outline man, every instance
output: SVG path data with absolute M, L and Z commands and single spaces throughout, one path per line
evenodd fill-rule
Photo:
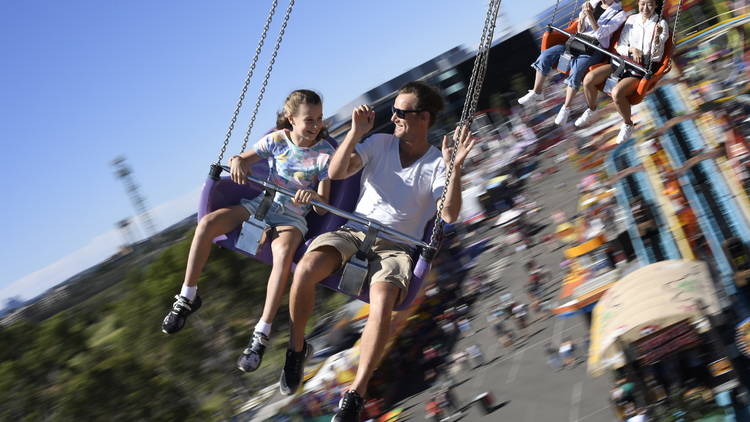
M 428 131 L 443 106 L 443 100 L 435 89 L 421 82 L 410 82 L 400 89 L 393 106 L 391 120 L 395 125 L 394 134 L 374 134 L 358 145 L 362 137 L 373 128 L 375 113 L 371 107 L 363 105 L 352 111 L 352 127 L 332 158 L 329 167 L 329 178 L 344 179 L 362 170 L 361 192 L 355 212 L 416 238 L 421 238 L 425 225 L 434 215 L 445 184 L 445 170 L 453 147 L 447 136 L 443 139 L 442 154 L 428 143 Z M 380 362 L 389 331 L 391 311 L 405 296 L 411 273 L 410 247 L 394 240 L 380 237 L 373 245 L 370 260 L 370 313 L 361 338 L 359 363 L 355 379 L 342 398 L 333 421 L 358 421 L 370 378 Z M 364 238 L 363 226 L 350 221 L 344 227 L 316 238 L 296 267 L 290 294 L 290 343 L 280 381 L 280 389 L 283 394 L 294 394 L 301 383 L 305 359 L 312 353 L 304 338 L 304 330 L 313 309 L 316 284 L 340 268 L 357 250 Z M 458 218 L 461 205 L 461 167 L 474 143 L 469 137 L 469 130 L 465 127 L 455 132 L 458 142 L 453 173 L 448 184 L 442 219 L 450 223 Z

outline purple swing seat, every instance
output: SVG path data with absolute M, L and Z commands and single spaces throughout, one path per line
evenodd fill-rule
M 242 198 L 251 199 L 263 193 L 261 188 L 250 182 L 244 185 L 235 184 L 228 176 L 216 180 L 209 176 L 203 186 L 197 215 L 198 221 L 206 215 L 215 210 L 239 204 Z M 312 211 L 307 214 L 308 231 L 303 242 L 296 251 L 292 266 L 292 272 L 312 241 L 317 235 L 337 229 L 345 223 L 346 219 L 329 212 L 322 216 Z M 348 212 L 352 212 L 359 196 L 361 172 L 344 180 L 333 180 L 331 184 L 330 205 Z M 413 301 L 419 292 L 424 278 L 429 271 L 431 263 L 416 252 L 412 256 L 412 260 L 416 261 L 406 297 L 394 310 L 405 310 Z M 234 247 L 241 230 L 241 226 L 230 233 L 216 237 L 213 242 L 221 247 L 235 251 L 267 264 L 272 265 L 272 257 L 270 242 L 265 242 L 256 256 Z M 341 271 L 337 271 L 319 283 L 330 289 L 341 291 L 338 287 Z M 255 177 L 265 179 L 269 171 L 267 163 L 259 162 L 252 167 L 252 173 Z M 362 294 L 354 297 L 369 304 L 369 286 L 364 286 Z M 428 223 L 423 236 L 424 243 L 429 243 L 433 223 Z

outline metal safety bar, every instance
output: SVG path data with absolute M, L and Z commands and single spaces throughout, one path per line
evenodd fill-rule
M 314 200 L 311 200 L 311 204 L 341 217 L 358 222 L 366 226 L 370 226 L 378 231 L 408 242 L 412 244 L 434 252 L 436 248 L 420 240 L 392 229 L 380 223 L 342 210 L 325 203 Z M 277 192 L 292 198 L 295 196 L 296 192 L 250 175 L 246 179 L 269 190 Z M 230 168 L 225 165 L 220 165 L 221 169 L 230 173 Z
M 557 27 L 552 25 L 548 25 L 548 28 L 557 31 L 566 35 L 569 37 L 575 37 L 576 40 L 614 59 L 623 61 L 626 65 L 631 67 L 645 74 L 644 78 L 648 79 L 652 76 L 652 72 L 639 65 L 628 60 L 618 55 L 612 53 L 598 46 L 583 39 L 579 38 L 563 29 Z

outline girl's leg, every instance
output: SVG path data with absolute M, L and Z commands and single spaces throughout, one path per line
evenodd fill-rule
M 269 341 L 271 325 L 277 313 L 283 294 L 286 289 L 290 274 L 293 257 L 302 239 L 302 234 L 299 229 L 292 226 L 276 226 L 271 231 L 271 244 L 273 263 L 267 286 L 266 298 L 262 315 L 260 319 L 254 328 L 248 346 L 244 349 L 237 362 L 238 368 L 244 372 L 253 372 L 260 366 L 265 349 Z
M 535 80 L 533 90 L 536 94 L 541 94 L 546 79 L 546 75 L 539 71 L 536 71 Z
M 566 94 L 565 98 L 564 107 L 568 108 L 571 106 L 572 102 L 577 90 L 573 87 L 567 86 L 566 89 Z
M 556 64 L 560 56 L 564 51 L 564 45 L 556 45 L 541 52 L 540 56 L 538 58 L 531 66 L 536 70 L 535 80 L 533 90 L 537 94 L 541 94 L 547 75 Z
M 183 285 L 192 287 L 196 285 L 210 253 L 212 239 L 220 235 L 228 233 L 238 227 L 242 222 L 248 218 L 250 214 L 244 206 L 238 205 L 227 208 L 218 209 L 204 216 L 200 221 L 196 229 L 189 253 Z
M 613 68 L 611 64 L 608 64 L 597 68 L 587 73 L 583 81 L 583 89 L 587 104 L 589 109 L 595 110 L 597 105 L 598 90 L 597 86 L 605 82 L 607 78 L 611 75 Z
M 282 296 L 286 290 L 291 270 L 291 265 L 296 251 L 302 240 L 302 234 L 298 229 L 292 226 L 278 226 L 272 231 L 271 238 L 271 245 L 273 260 L 273 266 L 268 280 L 266 298 L 262 315 L 260 320 L 270 324 L 276 316 Z
M 570 107 L 574 94 L 581 86 L 584 78 L 589 72 L 589 67 L 602 61 L 601 54 L 597 53 L 593 55 L 580 55 L 573 60 L 569 76 L 565 79 L 565 83 L 568 87 L 566 94 L 565 107 Z
M 624 123 L 631 126 L 633 125 L 631 111 L 631 106 L 628 97 L 636 91 L 640 78 L 629 77 L 620 80 L 612 92 L 613 101 L 615 104 L 619 113 L 623 119 Z

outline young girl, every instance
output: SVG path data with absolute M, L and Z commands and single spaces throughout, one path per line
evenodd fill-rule
M 651 71 L 655 71 L 661 63 L 669 33 L 667 22 L 663 19 L 659 20 L 660 9 L 663 5 L 663 1 L 651 0 L 639 0 L 638 5 L 639 13 L 631 16 L 626 20 L 616 48 L 619 54 L 644 67 L 649 66 Z M 627 68 L 611 94 L 616 107 L 623 120 L 617 138 L 618 143 L 623 142 L 631 137 L 634 126 L 631 113 L 631 106 L 628 97 L 635 92 L 641 79 L 644 75 L 638 71 L 631 68 Z M 597 105 L 598 90 L 597 85 L 604 83 L 614 70 L 614 66 L 609 64 L 593 70 L 584 78 L 584 91 L 588 108 L 574 124 L 578 127 L 586 126 L 592 118 Z
M 266 298 L 262 315 L 254 330 L 249 344 L 238 360 L 238 368 L 248 373 L 259 367 L 270 334 L 272 321 L 275 317 L 290 274 L 293 257 L 307 230 L 305 215 L 309 212 L 311 199 L 327 203 L 329 196 L 328 164 L 335 150 L 331 144 L 324 140 L 325 134 L 322 117 L 322 101 L 318 94 L 309 90 L 296 90 L 287 97 L 277 123 L 278 130 L 265 136 L 246 152 L 232 157 L 229 162 L 231 178 L 235 183 L 244 184 L 252 164 L 262 160 L 268 160 L 270 169 L 270 182 L 297 191 L 294 198 L 276 194 L 273 206 L 266 215 L 265 222 L 271 227 L 270 234 L 273 261 L 273 265 L 268 282 Z M 243 199 L 239 205 L 218 209 L 203 217 L 198 224 L 190 250 L 183 285 L 170 311 L 163 320 L 162 331 L 168 334 L 175 333 L 183 327 L 188 316 L 199 309 L 202 302 L 197 293 L 197 282 L 210 253 L 212 239 L 235 229 L 251 216 L 261 201 L 261 195 L 252 200 Z M 320 215 L 325 211 L 315 208 Z M 313 188 L 317 183 L 317 193 Z

